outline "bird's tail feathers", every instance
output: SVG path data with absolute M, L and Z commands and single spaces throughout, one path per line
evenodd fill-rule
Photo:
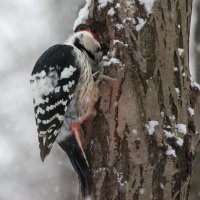
M 78 175 L 82 186 L 83 194 L 84 198 L 89 197 L 90 197 L 91 193 L 90 172 L 86 157 L 85 156 L 82 151 L 74 135 L 75 134 L 72 134 L 65 139 L 66 140 L 60 141 L 59 140 L 59 144 L 63 150 L 67 153 L 70 160 L 74 168 Z M 90 200 L 89 198 L 88 200 Z

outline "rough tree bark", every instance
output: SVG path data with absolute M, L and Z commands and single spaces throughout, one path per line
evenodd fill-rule
M 139 0 L 106 0 L 105 6 L 97 1 L 93 2 L 90 8 L 90 17 L 87 23 L 101 22 L 102 26 L 97 30 L 103 46 L 105 56 L 103 60 L 104 73 L 119 80 L 100 84 L 100 100 L 97 105 L 97 114 L 91 123 L 90 130 L 86 130 L 86 152 L 92 172 L 92 189 L 95 200 L 112 200 L 170 199 L 188 199 L 195 150 L 199 140 L 200 122 L 199 91 L 197 87 L 191 87 L 188 64 L 189 38 L 190 22 L 192 1 L 185 0 L 147 1 L 153 3 L 153 12 L 147 5 L 142 5 Z

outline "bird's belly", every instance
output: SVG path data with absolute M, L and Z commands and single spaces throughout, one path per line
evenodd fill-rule
M 86 83 L 88 84 L 81 85 L 77 87 L 73 99 L 68 108 L 67 113 L 71 114 L 70 115 L 79 117 L 85 115 L 88 111 L 88 109 L 92 109 L 92 106 L 93 108 L 97 98 L 97 89 L 96 85 L 93 80 L 92 78 L 91 80 Z

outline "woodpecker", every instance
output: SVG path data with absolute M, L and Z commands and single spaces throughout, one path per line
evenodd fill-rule
M 41 160 L 44 161 L 45 157 L 49 154 L 52 148 L 53 144 L 56 140 L 62 149 L 67 153 L 70 160 L 81 181 L 84 196 L 90 195 L 91 191 L 90 182 L 90 175 L 89 166 L 82 144 L 80 134 L 80 125 L 91 116 L 94 110 L 94 105 L 98 96 L 98 88 L 93 78 L 94 69 L 98 61 L 102 56 L 100 44 L 93 33 L 85 25 L 83 29 L 78 29 L 69 37 L 65 43 L 54 45 L 44 52 L 37 61 L 32 72 L 30 82 L 33 95 L 33 100 L 40 152 Z

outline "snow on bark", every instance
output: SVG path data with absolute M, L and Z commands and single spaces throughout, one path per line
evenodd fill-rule
M 194 109 L 190 107 L 188 107 L 188 111 L 191 117 L 194 116 Z
M 113 16 L 116 12 L 113 7 L 111 7 L 107 14 L 110 16 Z
M 145 125 L 147 131 L 149 135 L 153 135 L 153 134 L 155 131 L 155 126 L 158 126 L 159 125 L 158 121 L 149 121 L 148 124 Z
M 73 30 L 75 30 L 78 25 L 83 23 L 88 19 L 89 13 L 89 8 L 92 2 L 92 0 L 86 0 L 86 3 L 84 7 L 80 10 L 78 18 L 76 19 L 73 27 Z
M 98 10 L 99 9 L 106 7 L 108 3 L 113 3 L 113 0 L 101 0 L 97 1 L 99 2 Z
M 176 154 L 175 150 L 169 145 L 167 147 L 166 155 L 168 156 L 177 157 Z
M 144 5 L 144 6 L 146 10 L 148 15 L 152 13 L 153 11 L 152 10 L 154 2 L 154 0 L 139 0 L 140 4 Z
M 186 124 L 177 124 L 176 127 L 178 132 L 184 134 L 184 135 L 187 134 L 187 129 Z

